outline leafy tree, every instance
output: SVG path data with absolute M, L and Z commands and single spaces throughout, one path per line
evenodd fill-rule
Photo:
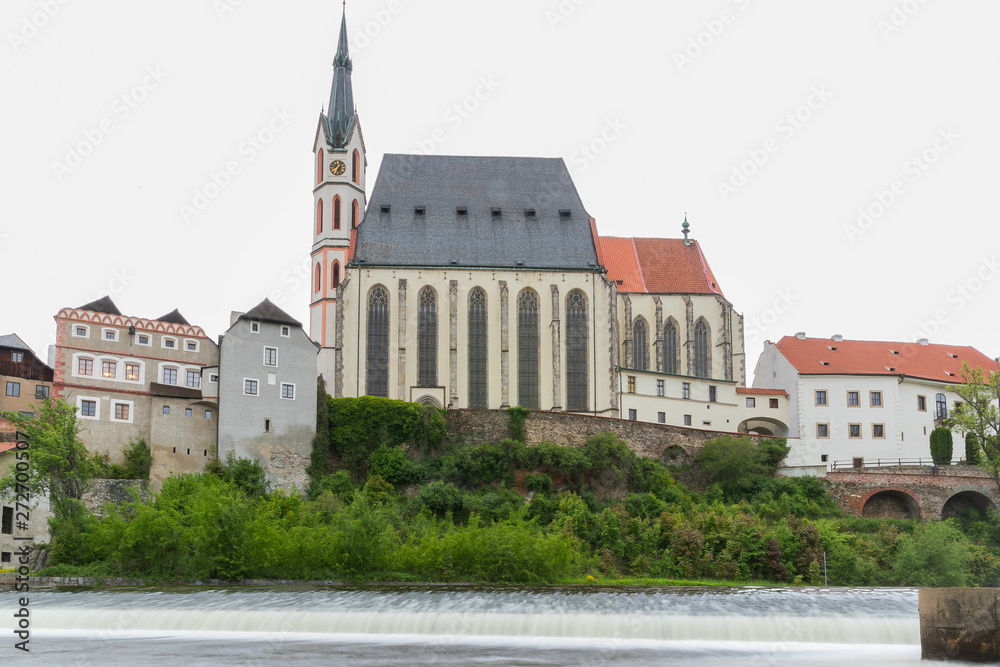
M 967 363 L 963 362 L 962 380 L 963 384 L 947 388 L 957 393 L 964 402 L 954 410 L 950 422 L 958 430 L 966 434 L 974 434 L 982 455 L 982 464 L 1000 488 L 1000 371 L 969 367 Z
M 228 450 L 224 464 L 216 458 L 205 465 L 205 472 L 212 474 L 225 481 L 231 481 L 251 497 L 266 497 L 270 492 L 270 483 L 267 479 L 265 471 L 259 462 L 253 459 L 241 458 L 236 457 L 234 450 Z
M 930 452 L 935 465 L 949 465 L 952 459 L 953 453 L 953 438 L 951 430 L 942 426 L 934 429 L 930 435 Z
M 752 477 L 760 475 L 772 475 L 777 467 L 787 454 L 789 448 L 779 441 L 768 441 L 758 444 L 746 438 L 735 438 L 731 436 L 722 436 L 704 443 L 695 460 L 695 464 L 710 481 L 718 483 L 725 489 L 733 489 L 748 483 Z
M 906 540 L 900 547 L 892 567 L 893 577 L 898 585 L 937 587 L 960 587 L 969 585 L 971 561 L 973 557 L 970 551 L 968 538 L 950 521 L 941 522 L 933 521 L 922 527 L 910 540 Z

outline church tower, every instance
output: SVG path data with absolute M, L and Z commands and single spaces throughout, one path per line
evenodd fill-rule
M 349 54 L 345 7 L 340 29 L 338 48 L 333 63 L 334 72 L 329 104 L 325 112 L 321 112 L 314 141 L 314 190 L 312 264 L 310 311 L 310 337 L 320 345 L 319 370 L 330 385 L 334 379 L 334 350 L 337 327 L 337 288 L 345 277 L 345 268 L 349 258 L 352 234 L 362 218 L 366 205 L 365 187 L 367 162 L 361 128 L 354 104 L 352 84 L 352 63 Z

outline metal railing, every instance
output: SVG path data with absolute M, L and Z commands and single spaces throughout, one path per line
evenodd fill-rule
M 834 461 L 830 470 L 844 470 L 887 467 L 920 466 L 930 467 L 935 465 L 932 458 L 897 458 L 891 459 L 878 458 L 874 459 L 864 459 L 859 466 L 854 460 L 840 461 Z M 964 458 L 957 461 L 953 461 L 950 465 L 966 464 Z

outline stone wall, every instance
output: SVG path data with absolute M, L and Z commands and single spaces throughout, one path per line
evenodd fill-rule
M 132 489 L 138 487 L 140 491 L 140 499 L 147 499 L 149 492 L 149 481 L 140 479 L 125 480 L 97 478 L 92 480 L 90 490 L 82 496 L 82 500 L 89 510 L 99 516 L 103 516 L 103 507 L 106 501 L 115 504 L 132 501 Z
M 562 412 L 531 411 L 525 419 L 526 445 L 533 446 L 545 441 L 582 448 L 591 437 L 611 432 L 624 442 L 639 456 L 662 459 L 670 448 L 668 457 L 678 464 L 689 461 L 706 441 L 725 435 L 744 437 L 757 441 L 767 438 L 760 436 L 678 427 L 668 425 Z M 456 443 L 477 444 L 500 441 L 508 437 L 509 416 L 505 410 L 450 410 L 445 413 L 449 440 Z

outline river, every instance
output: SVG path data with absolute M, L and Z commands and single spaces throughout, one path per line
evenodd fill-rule
M 280 587 L 101 589 L 55 587 L 31 590 L 31 653 L 26 662 L 50 665 L 230 665 L 317 664 L 358 666 L 415 665 L 522 665 L 526 666 L 725 665 L 849 665 L 853 667 L 934 664 L 920 661 L 917 591 L 904 589 L 735 588 L 499 588 L 384 586 L 359 588 L 296 588 Z M 12 647 L 0 647 L 0 663 L 7 665 Z

